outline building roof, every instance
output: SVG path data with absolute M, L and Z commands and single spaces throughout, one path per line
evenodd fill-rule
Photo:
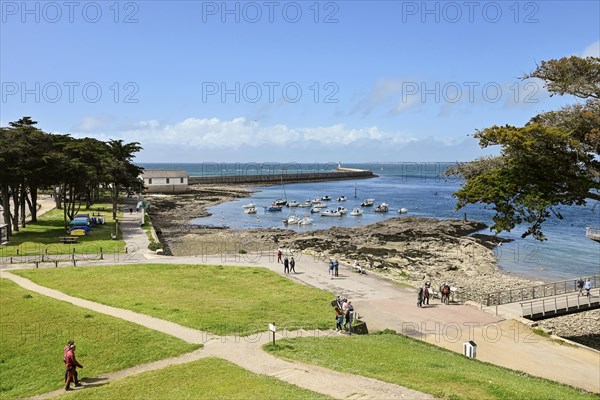
M 183 178 L 187 178 L 188 174 L 182 170 L 145 170 L 142 174 L 142 178 Z

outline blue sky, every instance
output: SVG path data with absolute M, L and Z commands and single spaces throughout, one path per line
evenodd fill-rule
M 136 159 L 141 162 L 278 162 L 465 161 L 496 151 L 492 149 L 481 150 L 471 136 L 476 130 L 496 124 L 522 125 L 534 115 L 578 100 L 567 97 L 550 97 L 539 81 L 519 81 L 518 76 L 533 70 L 538 62 L 570 55 L 600 56 L 600 6 L 598 1 L 447 2 L 377 1 L 242 1 L 157 1 L 41 2 L 1 1 L 0 70 L 2 84 L 0 122 L 2 126 L 27 114 L 33 117 L 44 131 L 141 142 L 144 148 Z

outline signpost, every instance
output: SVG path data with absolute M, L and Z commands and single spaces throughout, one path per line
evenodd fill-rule
M 273 345 L 275 345 L 275 339 L 276 327 L 275 323 L 270 323 L 268 327 L 269 327 L 269 331 L 273 333 Z

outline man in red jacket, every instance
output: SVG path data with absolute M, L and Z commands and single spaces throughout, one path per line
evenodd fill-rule
M 77 367 L 82 368 L 84 367 L 76 361 L 75 352 L 76 345 L 73 342 L 66 351 L 65 360 L 67 371 L 67 379 L 65 385 L 65 390 L 71 390 L 70 384 L 72 380 L 78 385 L 76 374 L 77 374 L 76 369 Z

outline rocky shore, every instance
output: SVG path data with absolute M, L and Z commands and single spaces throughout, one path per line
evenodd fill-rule
M 189 225 L 191 219 L 209 215 L 206 208 L 233 199 L 247 196 L 252 192 L 242 186 L 195 186 L 187 194 L 147 196 L 152 205 L 149 213 L 162 241 L 166 246 L 167 253 L 180 256 L 218 254 L 243 254 L 247 257 L 272 257 L 276 248 L 281 247 L 293 252 L 297 260 L 322 260 L 337 259 L 341 264 L 350 265 L 356 263 L 371 273 L 376 273 L 393 280 L 416 286 L 429 282 L 436 288 L 445 281 L 457 288 L 455 299 L 462 301 L 471 300 L 479 302 L 485 294 L 510 288 L 525 287 L 541 283 L 500 271 L 493 249 L 502 241 L 496 237 L 475 233 L 485 228 L 484 224 L 475 221 L 445 220 L 410 217 L 394 218 L 366 226 L 298 232 L 286 229 L 267 229 L 237 230 Z M 543 321 L 540 325 L 559 335 L 600 349 L 598 326 L 600 311 L 589 312 Z

